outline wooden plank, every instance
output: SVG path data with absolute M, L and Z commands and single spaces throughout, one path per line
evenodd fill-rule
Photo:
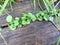
M 43 22 L 45 21 L 41 22 L 35 21 L 37 22 L 33 22 L 25 27 L 20 28 L 15 30 L 16 31 L 12 31 L 8 28 L 4 28 L 1 32 L 8 44 L 9 45 L 38 45 L 36 44 L 43 45 L 55 45 L 59 36 L 60 36 L 60 34 L 56 28 L 49 22 Z M 0 37 L 0 43 L 1 41 L 0 45 L 2 45 L 2 43 L 4 43 L 2 39 Z

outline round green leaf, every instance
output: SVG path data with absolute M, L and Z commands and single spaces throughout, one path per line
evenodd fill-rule
M 59 18 L 60 17 L 60 13 L 58 13 Z
M 12 22 L 12 16 L 10 15 L 9 14 L 6 18 L 7 23 L 8 22 Z
M 30 24 L 30 20 L 26 20 L 28 21 L 25 23 Z
M 9 27 L 13 32 L 16 28 L 17 27 L 13 25 L 9 25 Z
M 52 21 L 53 21 L 54 18 L 53 17 L 49 17 L 49 20 Z
M 40 21 L 44 20 L 43 19 L 41 15 L 38 19 Z
M 44 15 L 44 20 L 47 21 L 49 20 L 49 15 Z
M 42 21 L 43 19 L 44 18 L 40 15 L 36 15 L 37 19 L 37 20 Z
M 19 21 L 18 20 L 14 20 L 14 22 L 13 20 L 14 26 L 18 26 L 19 25 Z
M 22 21 L 22 24 L 25 25 L 27 24 L 26 21 Z
M 32 13 L 28 13 L 31 20 L 34 21 L 36 20 L 36 18 Z

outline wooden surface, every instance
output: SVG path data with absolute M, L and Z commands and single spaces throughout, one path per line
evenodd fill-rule
M 26 26 L 15 30 L 16 31 L 12 31 L 7 27 L 5 27 L 1 32 L 8 44 L 9 45 L 56 45 L 56 43 L 58 39 L 58 38 L 60 35 L 60 34 L 56 28 L 51 24 L 53 23 L 47 22 L 41 21 L 43 22 L 34 21 L 36 22 L 33 22 L 30 24 Z M 18 3 L 14 6 L 12 7 L 14 8 L 13 11 L 10 11 L 9 7 L 8 9 L 9 9 L 11 15 L 14 17 L 19 16 L 17 17 L 22 17 L 23 15 L 22 16 L 23 12 L 20 10 L 18 9 L 20 9 L 24 10 L 28 12 L 31 12 L 35 14 L 41 9 L 38 8 L 38 4 L 37 7 L 37 9 L 35 10 L 33 10 L 33 5 L 30 4 L 30 1 L 24 1 L 26 2 Z M 3 14 L 0 18 L 0 26 L 8 24 L 5 19 L 7 15 Z M 0 36 L 0 45 L 5 45 L 4 42 Z M 15 8 L 18 7 L 20 8 Z
M 15 30 L 16 31 L 11 31 L 10 29 L 6 28 L 4 28 L 1 32 L 2 34 L 5 38 L 8 44 L 8 45 L 56 45 L 57 40 L 60 35 L 60 34 L 56 28 L 49 22 L 41 22 L 35 21 L 37 22 L 33 22 L 29 25 L 28 25 L 25 27 L 20 28 Z M 0 37 L 0 43 L 1 45 L 5 43 L 3 41 Z M 38 44 L 36 44 L 36 43 L 37 43 Z

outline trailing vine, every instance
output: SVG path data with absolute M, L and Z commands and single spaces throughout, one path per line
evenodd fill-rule
M 9 15 L 6 17 L 6 21 L 9 23 L 8 27 L 12 30 L 14 30 L 19 27 L 20 28 L 23 26 L 25 26 L 31 23 L 32 22 L 37 21 L 35 20 L 41 21 L 45 20 L 46 21 L 51 21 L 51 23 L 54 19 L 54 15 L 55 16 L 52 11 L 49 11 L 49 12 L 45 10 L 46 11 L 41 11 L 36 14 L 36 17 L 35 15 L 31 13 L 27 13 L 26 15 L 26 13 L 22 15 L 24 16 L 20 18 L 18 17 L 13 18 L 11 15 Z M 58 15 L 60 11 L 60 9 L 58 10 L 56 15 L 59 17 L 59 15 Z M 2 29 L 1 27 L 0 29 Z

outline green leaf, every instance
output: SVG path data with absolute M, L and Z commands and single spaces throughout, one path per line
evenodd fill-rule
M 12 23 L 10 26 L 9 24 L 9 28 L 13 31 L 16 29 L 16 25 L 15 27 Z
M 16 18 L 14 19 L 19 21 L 20 20 L 19 17 L 14 17 Z
M 49 18 L 50 21 L 53 21 L 54 18 L 51 16 Z
M 58 13 L 59 18 L 60 17 L 60 13 Z
M 43 19 L 44 18 L 40 15 L 36 15 L 37 19 L 37 20 L 42 21 Z
M 34 17 L 30 20 L 35 21 L 36 21 L 36 17 Z
M 22 20 L 20 18 L 18 26 L 19 28 L 22 27 Z
M 30 20 L 27 20 L 27 24 L 30 24 Z
M 41 11 L 36 14 L 37 15 L 44 16 L 44 14 L 45 16 L 44 11 Z
M 60 13 L 60 9 L 56 12 Z
M 47 21 L 49 20 L 49 15 L 44 15 L 44 20 Z
M 7 23 L 8 22 L 12 22 L 12 16 L 10 15 L 9 14 L 6 18 Z
M 19 21 L 18 20 L 14 20 L 14 22 L 13 20 L 14 26 L 18 26 L 19 25 Z
M 19 24 L 18 26 L 19 28 L 22 27 L 22 24 Z
M 45 15 L 43 11 L 40 11 L 40 15 L 43 16 Z
M 29 15 L 28 14 L 24 14 L 23 17 L 29 17 Z
M 22 21 L 23 26 L 24 25 L 27 25 L 26 21 Z
M 28 13 L 32 21 L 35 21 L 36 19 L 36 18 L 32 13 Z
M 38 19 L 40 21 L 42 21 L 43 20 L 41 15 Z
M 30 20 L 26 19 L 28 20 L 22 20 L 22 24 L 25 25 L 30 24 Z
M 31 15 L 27 14 L 24 14 L 23 18 L 22 16 L 22 24 L 25 25 L 30 24 L 31 20 Z
M 2 27 L 0 27 L 0 31 L 2 31 Z

